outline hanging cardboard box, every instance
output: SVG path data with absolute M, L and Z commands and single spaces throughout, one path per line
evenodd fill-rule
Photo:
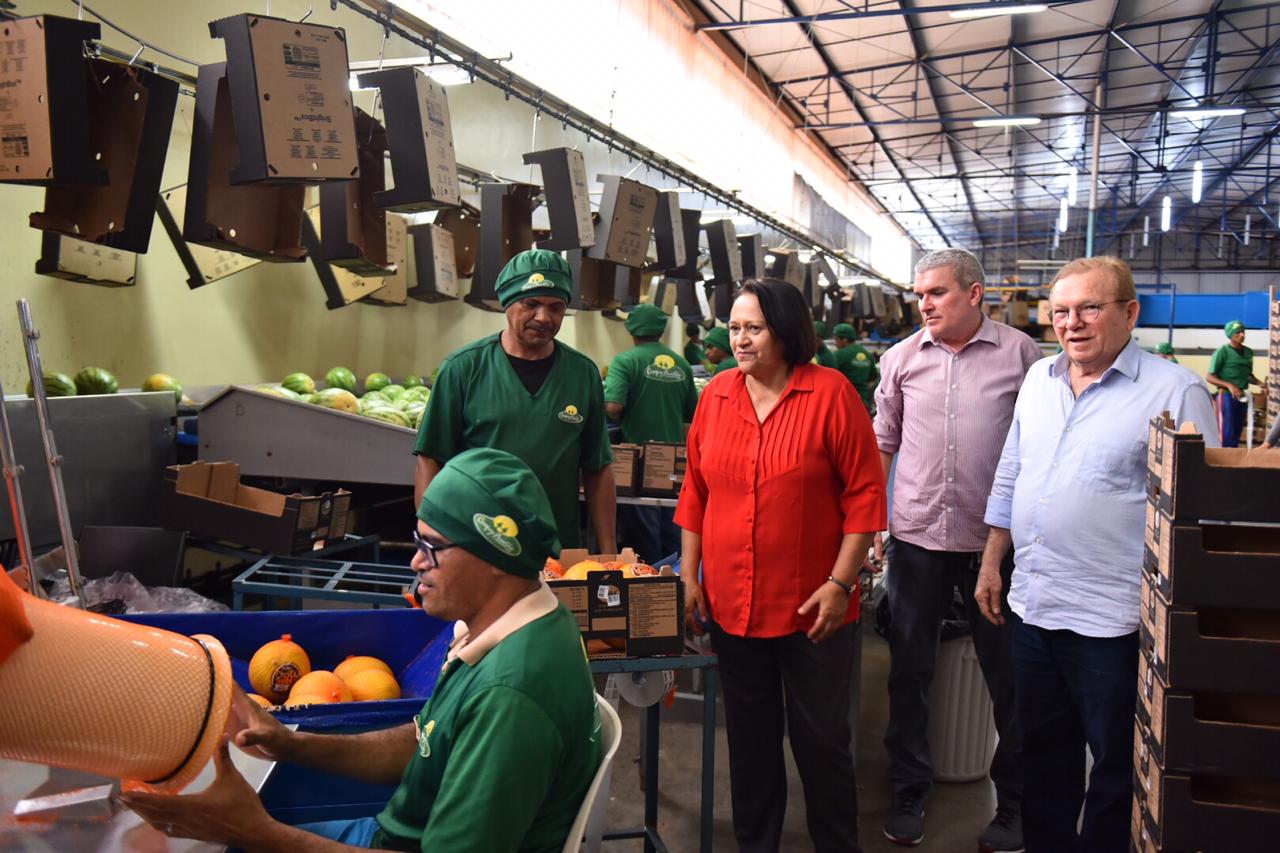
M 305 186 L 301 184 L 256 184 L 232 185 L 231 174 L 237 154 L 233 116 L 226 78 L 226 63 L 200 66 L 198 74 L 195 123 L 193 128 L 185 210 L 183 218 L 183 239 L 191 243 L 240 253 L 263 260 L 279 262 L 297 262 L 305 258 L 307 251 L 302 244 L 302 225 L 304 217 Z
M 225 40 L 228 90 L 234 122 L 235 152 L 230 180 L 234 184 L 265 181 L 314 183 L 330 180 L 351 180 L 359 175 L 356 135 L 349 83 L 348 52 L 343 29 L 249 14 L 243 14 L 210 22 L 210 35 Z
M 675 269 L 668 272 L 669 278 L 692 282 L 703 280 L 698 268 L 700 256 L 698 251 L 701 238 L 701 211 L 694 209 L 680 209 L 680 220 L 685 251 L 681 265 Z
M 30 214 L 30 226 L 133 252 L 145 253 L 148 248 L 178 94 L 178 83 L 143 69 L 96 58 L 87 64 L 96 84 L 90 88 L 89 113 L 93 144 L 109 174 L 109 184 L 94 186 L 55 184 L 46 190 L 44 211 Z
M 587 252 L 589 258 L 634 267 L 641 267 L 645 265 L 657 209 L 657 190 L 640 183 L 617 175 L 598 175 L 596 179 L 604 185 L 599 210 L 599 220 L 595 227 L 595 243 Z
M 765 252 L 762 235 L 758 234 L 741 235 L 737 238 L 741 259 L 741 266 L 744 279 L 761 278 L 767 275 L 765 260 Z
M 537 164 L 540 168 L 543 180 L 543 193 L 551 227 L 550 238 L 537 243 L 538 248 L 559 251 L 592 247 L 595 242 L 595 231 L 592 218 L 587 174 L 584 157 L 581 151 L 568 148 L 556 148 L 525 153 L 522 159 L 525 164 Z
M 262 261 L 238 253 L 199 245 L 185 241 L 182 232 L 186 206 L 187 188 L 185 184 L 163 191 L 157 200 L 156 212 L 164 229 L 188 274 L 187 284 L 193 289 L 223 278 L 256 265 Z
M 392 275 L 396 268 L 387 256 L 387 214 L 373 199 L 385 186 L 385 168 L 386 136 L 381 124 L 361 110 L 356 110 L 357 143 L 360 174 L 354 181 L 329 182 L 320 186 L 320 220 L 323 257 L 328 263 L 365 278 Z
M 774 248 L 768 251 L 774 256 L 774 260 L 768 271 L 770 277 L 788 282 L 799 289 L 803 289 L 805 278 L 805 272 L 801 261 L 797 253 L 791 250 Z
M 93 80 L 85 62 L 85 41 L 100 38 L 100 26 L 93 22 L 44 15 L 0 21 L 0 112 L 0 183 L 19 183 L 46 186 L 56 183 L 105 185 L 109 174 L 95 159 L 96 150 L 91 147 L 88 88 Z
M 42 237 L 42 252 L 35 266 L 35 273 L 71 281 L 109 287 L 133 286 L 136 282 L 137 264 L 137 255 L 123 250 L 89 243 L 46 231 Z
M 596 311 L 613 310 L 619 308 L 619 302 L 615 295 L 616 289 L 618 266 L 608 261 L 597 260 L 587 256 L 586 250 L 577 249 L 568 251 L 566 256 L 569 264 L 574 285 L 574 295 L 568 307 L 577 310 Z
M 312 208 L 302 223 L 303 240 L 326 296 L 326 307 L 331 311 L 368 298 L 386 286 L 384 277 L 364 278 L 348 271 L 331 265 L 323 259 L 322 238 L 319 230 L 322 226 L 320 208 Z
M 615 284 L 614 299 L 622 311 L 630 312 L 643 301 L 643 294 L 648 290 L 646 286 L 652 278 L 652 273 L 632 267 L 618 266 L 615 272 Z
M 454 248 L 455 268 L 459 280 L 471 278 L 474 274 L 480 246 L 480 212 L 464 202 L 458 208 L 442 210 L 437 214 L 434 224 L 448 231 L 452 236 Z
M 366 304 L 390 307 L 407 306 L 410 281 L 410 271 L 408 221 L 402 214 L 385 214 L 386 226 L 385 240 L 388 262 L 395 267 L 395 271 L 389 275 L 371 278 L 376 283 L 381 280 L 383 286 L 377 290 L 366 300 Z
M 713 316 L 718 320 L 724 323 L 729 323 L 736 283 L 730 282 L 707 281 L 704 285 L 708 304 L 711 308 Z
M 454 235 L 443 227 L 433 224 L 422 224 L 409 227 L 409 235 L 412 241 L 412 249 L 409 256 L 411 286 L 407 296 L 425 302 L 456 301 L 459 293 L 459 279 L 457 274 Z
M 516 183 L 486 183 L 481 186 L 481 220 L 479 257 L 470 290 L 465 299 L 469 304 L 492 311 L 502 311 L 496 292 L 497 277 L 507 262 L 518 253 L 533 248 L 532 213 L 540 188 L 532 184 Z
M 702 226 L 706 233 L 713 271 L 713 280 L 720 283 L 736 283 L 742 281 L 743 275 L 741 254 L 737 241 L 736 231 L 732 220 L 722 219 Z
M 397 67 L 359 74 L 358 81 L 361 88 L 379 88 L 395 187 L 375 193 L 374 201 L 380 208 L 401 212 L 413 212 L 455 206 L 461 203 L 461 198 L 448 103 L 444 87 L 415 67 Z
M 653 235 L 657 258 L 650 268 L 656 271 L 667 272 L 678 268 L 686 262 L 687 250 L 678 192 L 671 190 L 659 190 L 658 195 L 658 203 L 655 215 Z

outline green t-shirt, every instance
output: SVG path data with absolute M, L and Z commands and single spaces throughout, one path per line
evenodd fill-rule
M 685 436 L 684 424 L 691 422 L 696 406 L 697 397 L 693 384 L 691 367 L 687 361 L 659 342 L 645 342 L 617 355 L 609 366 L 604 388 L 604 398 L 607 403 L 619 403 L 625 406 L 620 425 L 624 441 L 639 444 L 650 441 L 683 443 Z
M 713 375 L 735 368 L 738 366 L 737 360 L 730 355 L 725 358 L 717 365 L 713 365 L 714 368 Z
M 691 364 L 701 364 L 705 359 L 705 351 L 699 342 L 690 340 L 686 343 L 684 349 L 684 359 Z
M 600 761 L 600 726 L 592 680 L 576 620 L 562 603 L 554 611 L 510 633 L 473 666 L 458 657 L 447 663 L 417 720 L 418 748 L 403 773 L 401 783 L 377 819 L 382 830 L 374 841 L 382 847 L 448 853 L 477 850 L 498 853 L 559 853 Z
M 853 385 L 869 412 L 874 405 L 874 390 L 879 379 L 878 367 L 872 355 L 859 344 L 851 343 L 834 353 L 835 363 L 834 367 L 845 375 Z
M 832 368 L 836 367 L 835 355 L 824 343 L 820 342 L 816 354 L 816 361 L 819 365 Z
M 1229 344 L 1225 344 L 1216 350 L 1211 359 L 1208 372 L 1221 380 L 1232 384 L 1243 391 L 1247 389 L 1253 370 L 1254 353 L 1252 349 L 1246 346 L 1239 350 Z
M 421 421 L 415 452 L 443 462 L 468 449 L 484 446 L 508 451 L 528 464 L 544 487 L 552 507 L 563 548 L 582 546 L 578 490 L 580 470 L 597 471 L 613 462 L 607 434 L 602 385 L 597 367 L 588 357 L 557 341 L 554 364 L 537 394 L 529 394 L 501 346 L 499 332 L 468 345 L 447 356 L 441 367 Z

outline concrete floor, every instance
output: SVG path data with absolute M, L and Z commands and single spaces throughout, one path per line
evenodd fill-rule
M 886 757 L 882 742 L 888 716 L 887 682 L 889 659 L 888 644 L 868 629 L 864 635 L 862 668 L 861 715 L 857 735 L 858 809 L 862 849 L 867 853 L 885 853 L 907 849 L 890 843 L 882 834 L 881 825 L 889 797 Z M 698 850 L 701 771 L 701 724 L 665 718 L 661 724 L 660 753 L 659 832 L 671 853 L 693 853 Z M 977 850 L 976 838 L 994 814 L 994 792 L 988 779 L 962 784 L 936 783 L 926 806 L 925 842 L 914 849 L 923 853 L 963 853 Z M 613 828 L 640 826 L 643 818 L 643 794 L 640 789 L 638 734 L 643 711 L 622 703 L 623 739 L 616 759 L 606 826 Z M 715 773 L 714 846 L 719 851 L 737 850 L 732 831 L 727 745 L 723 728 L 718 729 Z M 803 851 L 812 849 L 805 826 L 804 805 L 800 782 L 788 749 L 788 805 L 782 851 Z M 644 850 L 641 840 L 606 843 L 604 853 Z

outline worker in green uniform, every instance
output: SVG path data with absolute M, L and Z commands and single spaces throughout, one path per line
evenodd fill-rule
M 481 447 L 455 454 L 432 479 L 419 506 L 413 562 L 424 609 L 434 617 L 462 623 L 428 701 L 414 720 L 394 728 L 357 734 L 321 734 L 289 730 L 237 688 L 227 732 L 237 747 L 252 754 L 374 784 L 400 784 L 378 816 L 291 826 L 275 821 L 231 762 L 225 742 L 215 758 L 217 777 L 208 789 L 189 796 L 125 793 L 120 800 L 170 838 L 195 838 L 252 850 L 320 850 L 361 848 L 502 853 L 561 851 L 601 759 L 600 726 L 592 680 L 576 620 L 538 577 L 546 559 L 559 553 L 557 528 L 548 499 L 532 469 L 511 454 Z
M 818 343 L 818 348 L 815 354 L 814 361 L 821 366 L 834 368 L 836 366 L 834 354 L 826 345 L 826 340 L 828 336 L 829 332 L 826 324 L 819 320 L 814 320 L 813 324 Z
M 670 319 L 657 306 L 643 303 L 629 314 L 625 326 L 633 337 L 634 347 L 616 356 L 610 364 L 604 390 L 607 416 L 619 423 L 623 441 L 641 445 L 650 441 L 684 443 L 688 424 L 692 421 L 697 401 L 690 363 L 659 341 Z M 654 562 L 680 551 L 680 531 L 674 522 L 674 508 L 624 505 L 618 506 L 618 523 L 622 543 L 632 546 L 644 561 Z
M 717 326 L 709 330 L 705 338 L 705 349 L 708 371 L 714 374 L 737 367 L 737 361 L 733 357 L 727 329 L 721 326 Z
M 507 319 L 506 329 L 465 346 L 445 358 L 421 420 L 416 448 L 415 500 L 419 500 L 434 475 L 447 460 L 470 447 L 492 447 L 509 451 L 530 465 L 548 494 L 564 547 L 582 547 L 578 487 L 580 475 L 590 520 L 601 550 L 615 550 L 615 491 L 600 372 L 589 358 L 556 340 L 572 292 L 571 269 L 558 252 L 531 249 L 514 256 L 500 272 L 495 288 Z
M 1161 358 L 1172 361 L 1174 363 L 1178 363 L 1173 346 L 1168 342 L 1161 342 L 1156 349 L 1156 354 Z
M 1224 332 L 1229 342 L 1218 348 L 1211 358 L 1207 378 L 1208 383 L 1218 389 L 1215 405 L 1217 410 L 1221 443 L 1222 447 L 1238 447 L 1240 434 L 1245 424 L 1249 402 L 1246 394 L 1249 385 L 1262 385 L 1253 374 L 1254 353 L 1252 349 L 1244 345 L 1245 327 L 1241 321 L 1233 320 L 1224 325 Z
M 690 365 L 701 364 L 705 361 L 706 355 L 702 345 L 701 336 L 701 327 L 695 323 L 688 323 L 685 327 L 685 332 L 688 340 L 684 348 L 684 358 Z
M 841 323 L 836 325 L 833 331 L 837 349 L 835 355 L 835 368 L 843 373 L 853 385 L 868 412 L 874 414 L 874 391 L 879 379 L 879 369 L 873 356 L 857 342 L 857 332 L 851 324 Z

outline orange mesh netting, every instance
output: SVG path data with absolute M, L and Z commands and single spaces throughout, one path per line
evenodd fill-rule
M 23 604 L 24 594 L 10 578 L 3 565 L 0 565 L 0 664 L 4 663 L 20 646 L 32 637 L 32 628 L 26 616 Z

